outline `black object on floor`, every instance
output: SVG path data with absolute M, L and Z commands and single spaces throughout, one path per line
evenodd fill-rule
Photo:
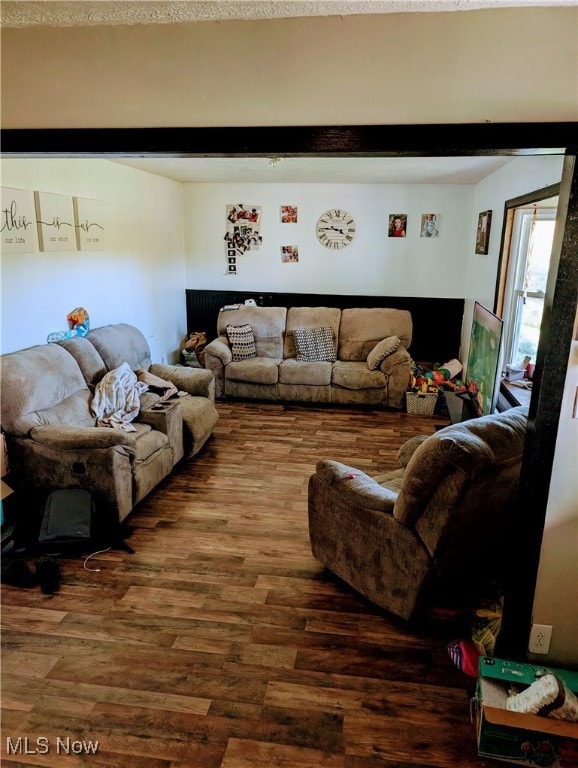
M 38 559 L 36 566 L 36 573 L 42 592 L 46 594 L 51 594 L 57 591 L 60 585 L 61 577 L 60 565 L 54 560 L 48 557 L 43 557 Z
M 38 581 L 26 562 L 21 559 L 4 559 L 2 563 L 1 572 L 1 582 L 13 586 L 28 588 L 36 585 Z

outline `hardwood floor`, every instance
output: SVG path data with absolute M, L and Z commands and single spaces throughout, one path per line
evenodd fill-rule
M 82 558 L 61 559 L 62 585 L 55 595 L 7 586 L 2 588 L 2 757 L 4 766 L 94 766 L 100 768 L 341 768 L 478 767 L 490 764 L 478 758 L 468 702 L 472 683 L 450 661 L 445 646 L 449 637 L 439 628 L 412 630 L 378 609 L 322 568 L 310 553 L 307 524 L 307 481 L 318 459 L 333 458 L 371 472 L 397 466 L 396 451 L 409 436 L 432 431 L 440 419 L 371 410 L 244 404 L 219 404 L 220 420 L 214 435 L 197 458 L 183 464 L 130 515 L 132 555 L 118 548 L 94 558 L 88 565 L 100 572 L 84 570 Z

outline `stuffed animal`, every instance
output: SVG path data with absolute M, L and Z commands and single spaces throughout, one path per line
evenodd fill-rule
M 208 343 L 206 333 L 197 331 L 189 334 L 189 338 L 185 343 L 184 350 L 187 352 L 195 352 L 198 360 L 203 367 L 205 363 L 205 357 L 204 350 Z

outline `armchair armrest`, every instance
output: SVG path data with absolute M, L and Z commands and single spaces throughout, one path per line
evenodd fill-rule
M 349 502 L 370 509 L 378 511 L 392 513 L 395 502 L 397 498 L 397 494 L 379 485 L 375 480 L 358 469 L 350 467 L 339 462 L 328 460 L 322 460 L 316 464 L 316 473 L 325 483 L 334 487 L 337 493 Z
M 131 451 L 135 450 L 135 439 L 132 434 L 104 427 L 80 427 L 65 425 L 45 425 L 32 428 L 29 435 L 35 442 L 50 448 L 64 450 L 71 450 L 109 448 L 119 446 L 125 447 Z
M 224 365 L 226 365 L 232 361 L 232 352 L 225 337 L 220 336 L 212 341 L 212 342 L 205 347 L 205 360 L 207 355 L 207 354 L 217 358 Z
M 398 460 L 401 467 L 406 467 L 416 450 L 428 439 L 429 435 L 419 435 L 411 438 L 402 445 L 398 452 Z
M 149 371 L 160 378 L 170 381 L 180 390 L 184 391 L 192 395 L 208 397 L 209 399 L 214 400 L 214 378 L 212 373 L 208 370 L 183 366 L 179 366 L 156 363 L 150 366 Z

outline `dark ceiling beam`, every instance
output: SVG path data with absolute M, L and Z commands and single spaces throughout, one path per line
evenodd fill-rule
M 2 155 L 7 156 L 77 156 L 90 157 L 106 155 L 139 156 L 207 157 L 248 156 L 380 156 L 387 157 L 406 156 L 575 154 L 578 149 L 578 122 L 512 123 L 334 126 L 178 128 L 144 128 L 6 129 L 2 131 Z

